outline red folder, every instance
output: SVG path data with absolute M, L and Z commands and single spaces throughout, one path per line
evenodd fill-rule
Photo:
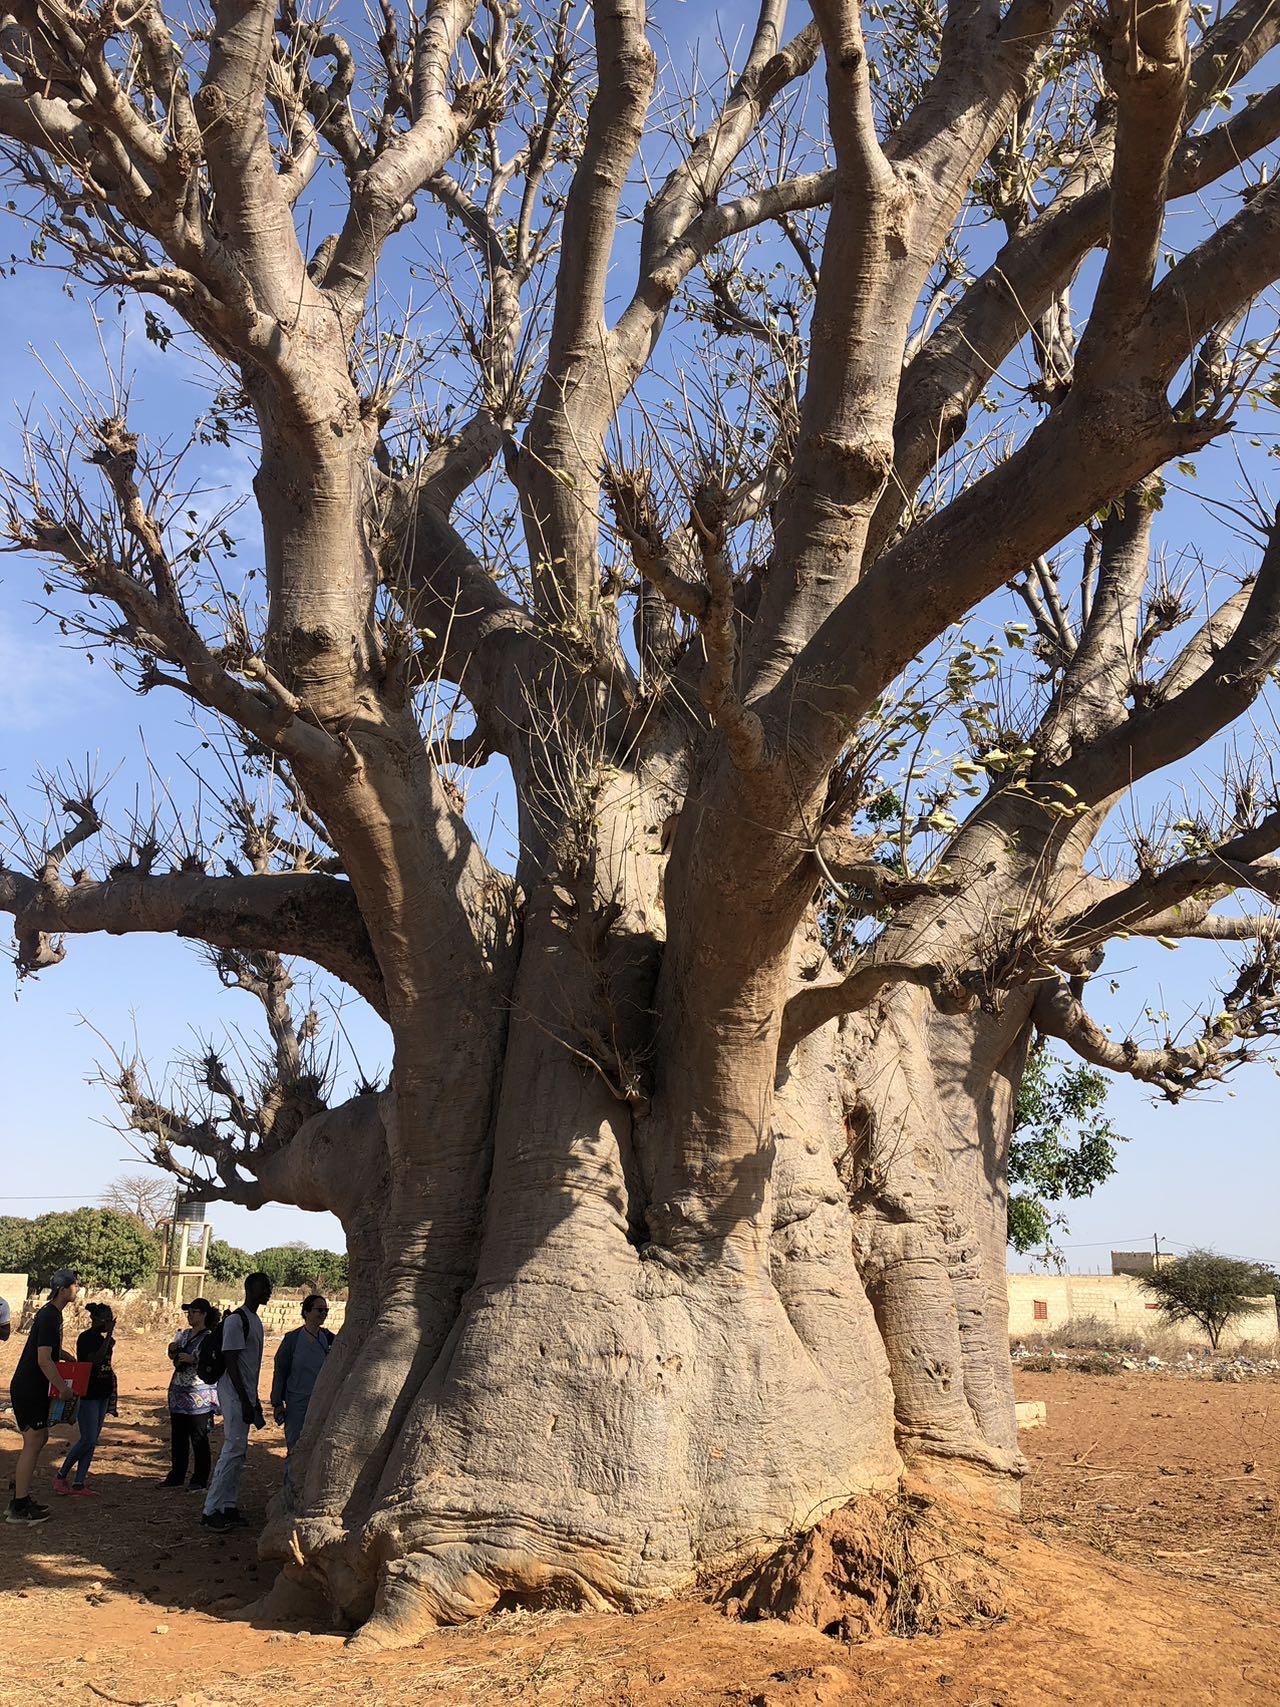
M 93 1365 L 87 1361 L 58 1361 L 56 1367 L 60 1376 L 71 1383 L 74 1395 L 81 1398 L 87 1396 Z M 58 1397 L 58 1390 L 50 1384 L 50 1397 Z

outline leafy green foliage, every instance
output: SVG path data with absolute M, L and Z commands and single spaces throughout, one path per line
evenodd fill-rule
M 251 1267 L 267 1274 L 276 1288 L 297 1288 L 319 1284 L 322 1288 L 343 1289 L 347 1284 L 347 1258 L 345 1254 L 322 1249 L 310 1249 L 305 1246 L 289 1245 L 259 1250 L 251 1258 Z
M 1276 1274 L 1255 1263 L 1221 1255 L 1207 1249 L 1195 1249 L 1178 1259 L 1163 1262 L 1156 1272 L 1138 1277 L 1142 1288 L 1158 1301 L 1162 1312 L 1173 1322 L 1194 1322 L 1204 1329 L 1215 1351 L 1224 1328 L 1233 1320 L 1267 1306 L 1258 1302 L 1266 1295 L 1275 1296 Z
M 1008 1162 L 1008 1178 L 1011 1189 L 1008 1208 L 1008 1243 L 1020 1253 L 1042 1246 L 1047 1256 L 1057 1256 L 1052 1242 L 1055 1229 L 1066 1229 L 1066 1220 L 1052 1205 L 1086 1197 L 1115 1171 L 1116 1145 L 1124 1140 L 1103 1114 L 1110 1086 L 1107 1076 L 1093 1068 L 1062 1062 L 1042 1047 L 1030 1055 L 1019 1089 Z
M 27 1224 L 30 1229 L 26 1268 L 38 1290 L 47 1287 L 52 1272 L 61 1267 L 75 1267 L 85 1288 L 123 1290 L 141 1286 L 154 1275 L 160 1260 L 160 1240 L 132 1215 L 108 1208 L 81 1208 L 68 1212 L 52 1212 L 36 1218 Z
M 0 1272 L 23 1273 L 29 1271 L 33 1221 L 27 1218 L 6 1215 L 0 1217 Z
M 65 1266 L 77 1268 L 85 1287 L 121 1290 L 142 1286 L 156 1273 L 161 1257 L 161 1241 L 133 1216 L 113 1209 L 84 1208 L 32 1218 L 0 1216 L 0 1272 L 28 1273 L 35 1287 L 43 1288 L 54 1269 Z M 276 1288 L 319 1287 L 333 1291 L 347 1288 L 347 1254 L 295 1244 L 249 1253 L 217 1238 L 210 1242 L 207 1272 L 212 1281 L 232 1287 L 253 1271 L 267 1272 Z
M 255 1258 L 247 1252 L 232 1246 L 226 1240 L 214 1239 L 210 1241 L 207 1257 L 207 1272 L 212 1279 L 220 1283 L 229 1284 L 239 1281 L 258 1266 Z

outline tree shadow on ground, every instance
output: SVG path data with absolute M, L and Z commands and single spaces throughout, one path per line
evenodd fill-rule
M 277 1429 L 254 1433 L 240 1499 L 247 1526 L 222 1534 L 201 1527 L 203 1496 L 198 1490 L 160 1488 L 170 1464 L 168 1416 L 159 1393 L 153 1408 L 150 1394 L 124 1402 L 120 1419 L 108 1419 L 88 1478 L 96 1498 L 56 1497 L 51 1490 L 53 1476 L 69 1444 L 51 1439 L 42 1453 L 32 1491 L 35 1498 L 52 1508 L 49 1521 L 35 1528 L 6 1525 L 0 1538 L 0 1594 L 18 1596 L 37 1588 L 81 1589 L 88 1607 L 102 1605 L 118 1593 L 156 1608 L 158 1615 L 196 1610 L 229 1618 L 267 1591 L 279 1567 L 257 1559 L 257 1538 L 265 1522 L 267 1503 L 280 1485 L 285 1454 Z M 0 1451 L 5 1457 L 6 1502 L 19 1440 L 7 1413 L 0 1424 Z M 215 1426 L 213 1442 L 215 1459 L 222 1431 Z

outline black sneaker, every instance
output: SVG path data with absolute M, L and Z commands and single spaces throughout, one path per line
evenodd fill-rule
M 234 1527 L 226 1512 L 215 1512 L 211 1514 L 202 1514 L 201 1522 L 202 1526 L 220 1533 L 224 1533 Z
M 238 1508 L 225 1508 L 222 1514 L 232 1526 L 247 1526 L 250 1520 L 240 1512 Z
M 162 1489 L 168 1489 L 181 1488 L 184 1484 L 182 1478 L 176 1478 L 171 1475 L 161 1481 L 157 1486 Z
M 50 1515 L 49 1508 L 29 1498 L 20 1504 L 16 1499 L 10 1501 L 5 1521 L 12 1524 L 37 1525 L 47 1521 Z

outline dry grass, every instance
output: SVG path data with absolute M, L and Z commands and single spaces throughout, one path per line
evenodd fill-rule
M 1171 1362 L 1184 1355 L 1188 1348 L 1183 1338 L 1165 1324 L 1156 1324 L 1141 1333 L 1117 1328 L 1112 1322 L 1084 1317 L 1040 1335 L 1019 1337 L 1019 1343 L 1032 1352 L 1069 1351 L 1078 1352 L 1095 1351 L 1133 1357 L 1154 1355 Z

